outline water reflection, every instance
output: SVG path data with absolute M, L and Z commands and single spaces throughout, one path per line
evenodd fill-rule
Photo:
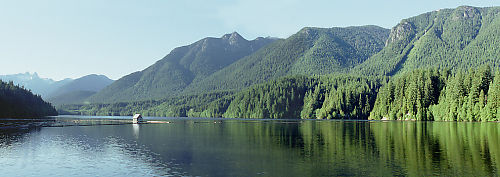
M 383 124 L 372 124 L 372 128 L 380 155 L 380 160 L 387 162 L 388 161 L 398 165 L 405 173 L 423 176 L 439 174 L 445 174 L 455 176 L 489 176 L 493 174 L 498 174 L 500 156 L 499 151 L 500 147 L 499 143 L 499 124 L 493 123 L 464 123 L 436 122 L 432 123 L 426 122 L 391 122 Z
M 132 124 L 133 133 L 135 138 L 138 139 L 139 137 L 139 124 Z
M 341 175 L 368 176 L 406 175 L 413 176 L 496 176 L 500 167 L 500 123 L 417 122 L 313 121 L 184 120 L 172 120 L 170 124 L 162 124 L 79 126 L 53 128 L 43 128 L 24 133 L 16 138 L 8 138 L 13 136 L 0 134 L 0 166 L 12 165 L 4 175 L 57 174 L 102 176 L 117 175 L 137 176 L 146 175 L 241 176 L 337 176 Z

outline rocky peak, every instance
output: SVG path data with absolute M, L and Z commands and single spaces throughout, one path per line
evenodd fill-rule
M 317 35 L 318 32 L 316 28 L 310 27 L 306 27 L 302 29 L 299 33 L 305 34 L 307 36 L 313 36 Z
M 456 20 L 461 19 L 465 19 L 474 18 L 481 15 L 478 9 L 474 7 L 468 6 L 461 6 L 457 8 L 454 14 L 454 15 L 453 19 Z
M 225 34 L 223 37 L 222 35 L 222 39 L 228 41 L 230 45 L 234 45 L 244 41 L 248 41 L 241 36 L 241 35 L 236 32 L 234 32 L 230 34 Z
M 399 41 L 414 34 L 415 32 L 415 30 L 413 24 L 409 22 L 404 21 L 399 24 L 391 29 L 391 31 L 389 37 L 386 42 L 386 46 L 391 43 L 398 41 Z

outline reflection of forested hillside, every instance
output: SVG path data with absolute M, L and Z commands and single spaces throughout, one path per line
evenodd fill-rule
M 425 176 L 434 175 L 438 173 L 454 176 L 490 176 L 496 174 L 500 166 L 500 125 L 493 123 L 460 123 L 438 122 L 431 123 L 427 122 L 385 122 L 387 123 L 371 124 L 371 130 L 375 138 L 376 145 L 379 150 L 379 157 L 381 161 L 390 162 L 408 174 L 416 174 L 416 176 Z
M 124 126 L 105 128 L 92 127 L 84 128 L 84 132 L 99 137 L 112 135 L 123 138 L 122 143 L 132 143 L 133 147 L 146 148 L 145 152 L 159 162 L 175 164 L 177 169 L 190 175 L 213 176 L 229 175 L 236 176 L 265 173 L 270 176 L 321 176 L 329 174 L 362 176 L 413 175 L 420 176 L 439 175 L 468 176 L 472 175 L 491 176 L 500 168 L 500 125 L 489 123 L 410 122 L 367 122 L 295 121 L 270 121 L 188 120 L 186 121 L 175 121 L 170 124 L 149 124 L 136 127 Z
M 40 160 L 37 153 L 47 153 L 52 156 L 64 158 L 62 154 L 49 154 L 62 151 L 70 156 L 83 160 L 67 161 L 77 166 L 85 166 L 95 158 L 103 162 L 103 166 L 93 170 L 101 170 L 99 174 L 121 174 L 120 172 L 107 170 L 103 167 L 111 167 L 124 166 L 120 162 L 137 164 L 129 170 L 148 170 L 146 174 L 157 175 L 227 176 L 254 176 L 258 175 L 273 176 L 386 176 L 398 175 L 405 176 L 495 176 L 500 168 L 500 125 L 493 123 L 418 122 L 330 121 L 296 121 L 284 120 L 280 121 L 224 120 L 197 119 L 193 120 L 171 120 L 169 124 L 109 125 L 57 127 L 42 128 L 35 131 L 18 131 L 13 134 L 0 133 L 0 152 L 9 152 L 8 147 L 12 149 L 29 148 L 33 158 Z M 71 173 L 84 173 L 77 170 Z

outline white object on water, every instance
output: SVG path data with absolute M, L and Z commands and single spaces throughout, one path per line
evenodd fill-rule
M 133 117 L 133 123 L 135 124 L 143 122 L 143 119 L 141 114 L 135 114 Z

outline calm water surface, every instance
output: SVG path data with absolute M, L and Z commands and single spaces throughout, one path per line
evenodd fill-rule
M 53 120 L 13 129 L 13 125 L 24 125 L 32 123 L 9 121 L 0 121 L 0 163 L 2 176 L 158 176 L 166 175 L 185 176 L 373 176 L 498 176 L 500 167 L 500 123 L 416 122 L 342 121 L 294 121 L 206 119 L 163 119 L 171 123 L 134 125 L 115 118 L 98 119 L 59 117 Z

